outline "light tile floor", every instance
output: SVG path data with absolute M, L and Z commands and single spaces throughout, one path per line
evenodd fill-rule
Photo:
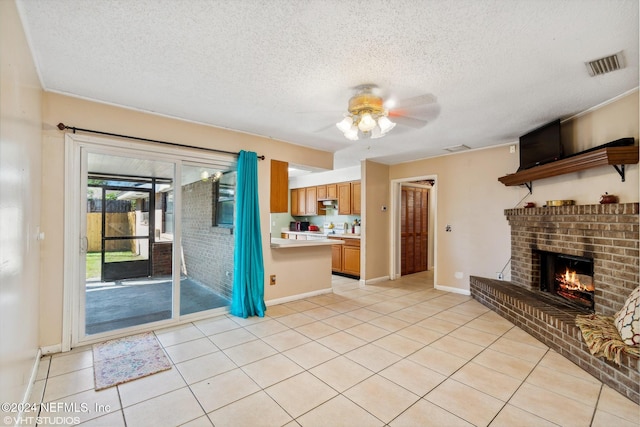
M 323 426 L 627 426 L 640 426 L 640 407 L 597 380 L 526 333 L 467 296 L 434 290 L 431 273 L 421 273 L 359 289 L 357 281 L 334 276 L 333 293 L 270 307 L 265 318 L 242 319 L 231 316 L 221 316 L 155 332 L 174 366 L 170 370 L 99 392 L 94 392 L 91 347 L 43 358 L 31 400 L 86 404 L 88 412 L 45 414 L 40 415 L 80 416 L 83 426 Z

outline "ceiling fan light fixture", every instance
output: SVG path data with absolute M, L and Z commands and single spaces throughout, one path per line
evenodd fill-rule
M 385 136 L 386 134 L 381 130 L 380 126 L 377 126 L 373 128 L 370 133 L 370 137 L 373 139 L 381 138 Z
M 382 134 L 384 135 L 385 134 L 391 130 L 396 126 L 396 123 L 392 122 L 387 116 L 381 116 L 378 120 L 378 125 Z
M 337 128 L 344 133 L 348 132 L 351 128 L 353 124 L 353 118 L 350 116 L 345 116 L 340 122 L 336 123 Z
M 363 114 L 362 115 L 359 121 L 358 126 L 359 129 L 364 132 L 369 132 L 374 129 L 377 125 L 376 121 L 372 116 L 370 113 L 367 112 Z
M 358 132 L 358 127 L 354 125 L 352 125 L 345 133 L 344 131 L 344 135 L 347 139 L 355 141 L 359 139 Z

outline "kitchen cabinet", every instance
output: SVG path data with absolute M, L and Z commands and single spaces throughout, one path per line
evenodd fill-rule
M 306 188 L 299 188 L 298 191 L 298 210 L 297 208 L 298 215 L 305 215 L 306 213 Z
M 338 198 L 337 185 L 338 184 L 328 184 L 326 185 L 327 193 L 327 199 L 335 200 Z
M 291 215 L 293 216 L 297 216 L 301 215 L 300 211 L 299 210 L 299 189 L 292 189 L 290 193 L 291 193 Z
M 338 200 L 338 215 L 351 215 L 351 183 L 347 182 L 337 184 Z
M 316 186 L 317 190 L 317 201 L 330 200 L 337 200 L 338 196 L 337 188 L 337 184 L 328 184 L 324 185 Z
M 341 272 L 342 270 L 342 245 L 332 245 L 332 271 L 335 272 Z
M 361 211 L 361 185 L 360 181 L 355 181 L 353 182 L 337 183 L 338 203 L 338 215 L 360 215 Z
M 332 245 L 332 272 L 346 274 L 352 276 L 360 277 L 360 239 L 348 238 L 344 238 L 329 236 L 330 239 L 344 240 L 344 245 Z
M 352 275 L 356 276 L 360 276 L 360 247 L 345 245 L 342 252 L 342 272 Z
M 288 212 L 288 164 L 289 163 L 272 159 L 271 162 L 270 197 L 270 213 L 279 213 Z
M 317 197 L 317 201 L 327 200 L 327 187 L 326 185 L 322 185 L 320 186 L 316 186 Z
M 357 182 L 351 182 L 351 215 L 361 215 L 361 184 L 358 180 Z
M 293 189 L 291 191 L 291 214 L 294 216 L 317 215 L 323 215 L 321 201 L 326 200 L 338 200 L 338 215 L 360 215 L 361 211 L 361 186 L 360 181 L 354 181 L 335 184 L 331 184 Z
M 318 215 L 317 206 L 317 187 L 307 187 L 306 190 L 306 198 L 305 215 Z

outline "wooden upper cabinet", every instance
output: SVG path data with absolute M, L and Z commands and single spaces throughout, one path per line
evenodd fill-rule
M 305 215 L 306 213 L 306 188 L 299 188 L 298 191 L 298 210 L 297 208 L 298 215 Z
M 351 215 L 351 183 L 347 182 L 337 184 L 338 202 L 338 215 Z
M 289 163 L 272 159 L 271 162 L 270 198 L 270 213 L 277 213 L 288 212 L 288 164 Z
M 317 201 L 321 200 L 325 200 L 327 197 L 327 187 L 326 185 L 316 186 L 317 197 Z
M 327 184 L 326 187 L 326 198 L 334 200 L 339 198 L 338 197 L 337 184 Z
M 291 192 L 291 214 L 292 216 L 296 216 L 300 215 L 299 208 L 299 200 L 298 202 L 299 194 L 299 189 L 292 189 Z
M 351 215 L 361 215 L 361 185 L 360 181 L 356 181 L 351 183 Z
M 305 214 L 310 215 L 317 215 L 317 187 L 307 187 L 306 190 L 306 207 Z

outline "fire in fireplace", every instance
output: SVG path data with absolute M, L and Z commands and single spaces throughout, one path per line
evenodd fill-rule
M 588 258 L 550 252 L 539 251 L 540 259 L 540 290 L 550 293 L 564 299 L 567 302 L 579 308 L 585 308 L 591 311 L 595 310 L 594 299 L 595 287 L 593 277 L 593 258 Z

